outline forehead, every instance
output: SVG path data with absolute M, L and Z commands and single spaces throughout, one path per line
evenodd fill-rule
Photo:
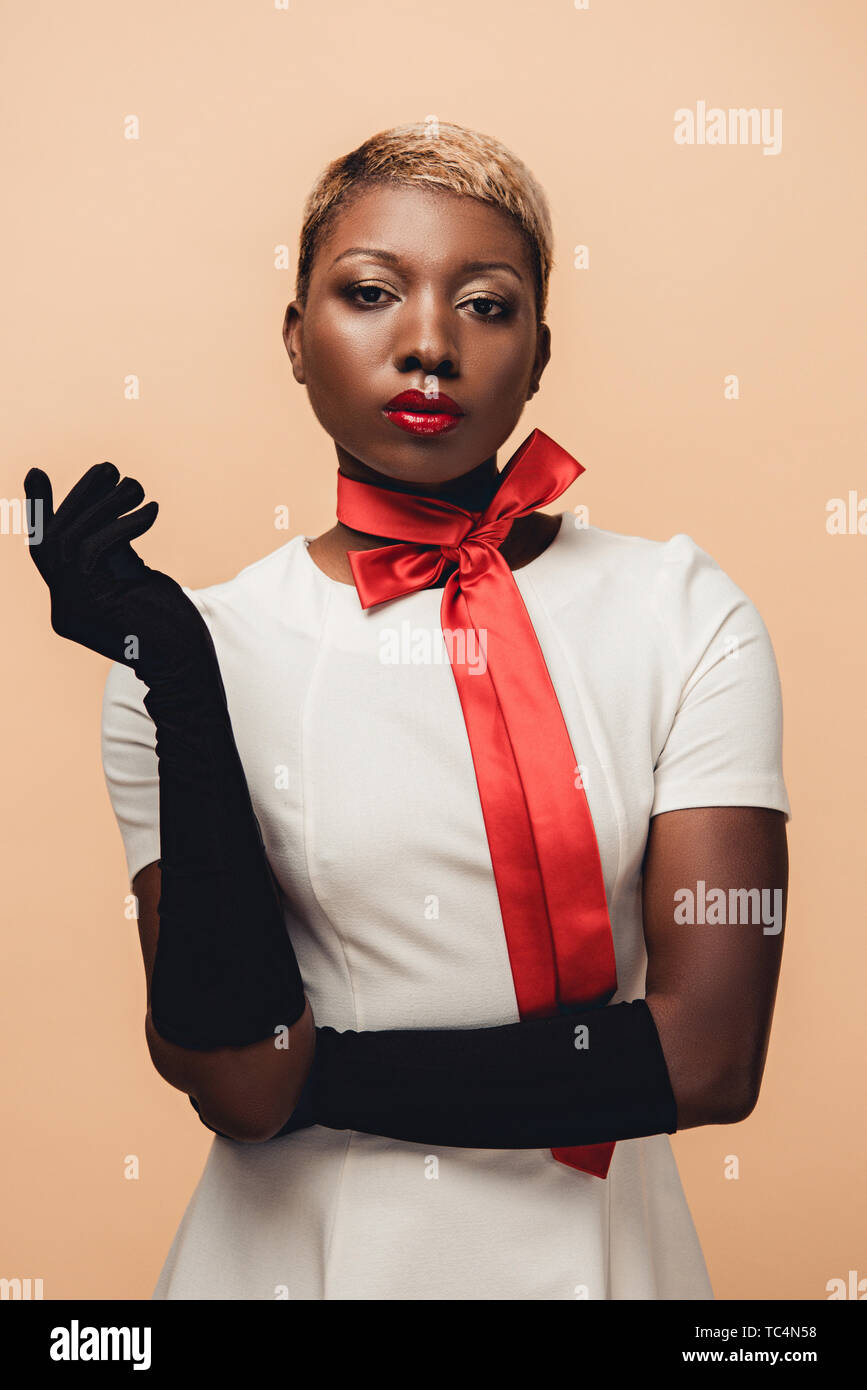
M 335 258 L 353 246 L 376 247 L 405 257 L 408 263 L 446 266 L 470 259 L 510 259 L 518 269 L 530 272 L 530 259 L 523 231 L 509 214 L 496 207 L 449 190 L 406 186 L 373 186 L 354 196 L 348 205 L 340 208 L 316 258 L 326 270 Z

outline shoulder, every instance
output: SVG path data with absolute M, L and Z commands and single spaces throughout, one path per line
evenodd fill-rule
M 654 614 L 686 671 L 691 671 L 707 649 L 711 646 L 718 655 L 732 654 L 740 646 L 772 652 L 769 633 L 754 601 L 716 559 L 686 533 L 678 533 L 662 544 L 652 592 Z
M 183 590 L 207 620 L 223 609 L 241 611 L 265 607 L 278 595 L 285 595 L 286 588 L 306 573 L 305 558 L 301 553 L 305 538 L 299 534 L 272 551 L 247 565 L 230 578 L 205 587 L 192 588 L 182 584 Z
M 552 564 L 543 570 L 548 602 L 561 610 L 571 605 L 584 621 L 592 616 L 596 628 L 632 643 L 646 653 L 649 640 L 667 659 L 674 656 L 677 669 L 685 677 L 717 634 L 741 632 L 744 639 L 770 642 L 763 620 L 752 599 L 710 553 L 686 533 L 677 533 L 663 540 L 609 530 L 589 525 L 574 525 L 574 517 L 565 512 L 561 526 L 567 529 L 555 539 L 551 549 Z
M 565 512 L 563 519 L 564 541 L 563 550 L 569 553 L 570 561 L 620 574 L 643 582 L 663 576 L 668 580 L 674 571 L 684 575 L 701 570 L 723 572 L 716 560 L 686 533 L 677 533 L 664 540 L 610 530 L 587 524 L 573 524 L 575 519 Z
M 309 566 L 301 552 L 305 537 L 297 535 L 279 547 L 247 565 L 229 579 L 196 588 L 180 583 L 183 592 L 198 609 L 210 630 L 221 659 L 234 644 L 240 634 L 250 631 L 270 615 L 295 611 L 297 605 L 286 605 L 287 592 L 297 596 L 298 585 L 309 580 Z M 129 728 L 142 719 L 151 722 L 142 702 L 148 688 L 138 679 L 132 668 L 115 661 L 109 668 L 104 689 L 102 712 L 103 730 Z
M 665 540 L 618 532 L 591 525 L 576 525 L 569 513 L 564 513 L 561 530 L 551 548 L 555 576 L 568 593 L 578 584 L 602 587 L 614 598 L 642 596 L 645 601 L 668 608 L 688 601 L 696 612 L 721 600 L 750 601 L 714 558 L 686 533 L 677 533 Z

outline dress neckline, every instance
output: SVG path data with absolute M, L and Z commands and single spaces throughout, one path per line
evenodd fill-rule
M 511 572 L 514 577 L 532 571 L 550 557 L 554 551 L 563 546 L 565 537 L 568 533 L 567 519 L 568 513 L 564 511 L 558 514 L 560 518 L 560 524 L 552 539 L 543 551 L 527 564 Z M 309 545 L 312 538 L 305 535 L 300 537 L 303 543 L 302 549 L 308 568 L 312 570 L 322 583 L 330 588 L 356 593 L 355 583 L 332 578 L 320 567 L 309 553 Z M 429 592 L 442 596 L 442 587 L 416 591 L 416 593 Z

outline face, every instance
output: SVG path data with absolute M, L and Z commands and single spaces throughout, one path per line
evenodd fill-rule
M 286 312 L 283 335 L 296 380 L 306 386 L 315 416 L 335 442 L 341 471 L 362 478 L 368 469 L 404 484 L 435 488 L 490 462 L 515 427 L 551 355 L 548 325 L 537 326 L 532 267 L 522 236 L 510 218 L 497 208 L 445 191 L 406 187 L 370 188 L 339 213 L 329 237 L 316 249 L 306 307 L 293 300 Z M 386 409 L 396 396 L 410 389 L 422 393 L 425 399 L 402 409 Z M 442 419 L 436 396 L 446 394 L 461 414 Z

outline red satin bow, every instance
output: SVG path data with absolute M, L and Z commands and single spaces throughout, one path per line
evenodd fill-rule
M 552 1016 L 560 1005 L 605 1005 L 617 988 L 615 955 L 597 841 L 578 766 L 560 706 L 532 623 L 511 571 L 498 549 L 516 517 L 527 515 L 559 496 L 585 468 L 541 430 L 534 429 L 508 462 L 492 502 L 479 514 L 446 502 L 393 491 L 338 475 L 337 517 L 349 527 L 373 534 L 402 537 L 402 543 L 347 553 L 363 608 L 431 586 L 451 561 L 460 566 L 445 583 L 441 607 L 442 631 L 477 633 L 478 649 L 485 654 L 485 670 L 471 669 L 465 658 L 470 641 L 447 643 L 468 734 L 521 1019 Z M 616 1145 L 607 1143 L 551 1149 L 556 1160 L 605 1179 Z

